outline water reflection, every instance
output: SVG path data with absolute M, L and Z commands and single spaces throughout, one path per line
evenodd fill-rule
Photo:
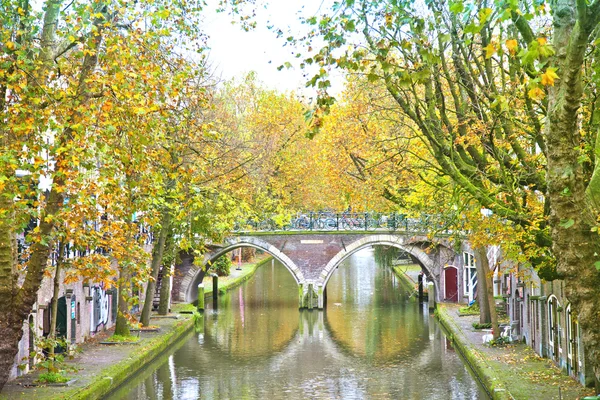
M 275 399 L 304 398 L 327 399 L 399 398 L 408 399 L 437 398 L 468 399 L 485 398 L 430 316 L 416 303 L 407 298 L 389 270 L 375 266 L 372 252 L 368 250 L 356 254 L 335 272 L 328 284 L 328 307 L 326 311 L 297 311 L 297 285 L 285 267 L 277 263 L 260 268 L 255 277 L 238 289 L 222 296 L 217 309 L 208 309 L 205 316 L 204 334 L 193 335 L 165 358 L 156 362 L 125 387 L 110 397 L 117 399 L 176 399 L 217 398 L 238 399 L 271 398 Z

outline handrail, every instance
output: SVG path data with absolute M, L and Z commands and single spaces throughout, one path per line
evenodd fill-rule
M 423 214 L 417 218 L 409 217 L 405 214 L 397 213 L 365 212 L 357 212 L 345 211 L 339 212 L 323 211 L 317 212 L 313 211 L 297 212 L 294 216 L 282 217 L 279 213 L 260 218 L 255 217 L 238 220 L 234 225 L 233 232 L 261 232 L 270 231 L 274 232 L 289 231 L 374 231 L 378 230 L 389 231 L 422 232 L 434 231 L 447 234 L 456 232 L 465 233 L 462 229 L 455 229 L 448 221 L 453 219 L 445 218 L 441 215 Z

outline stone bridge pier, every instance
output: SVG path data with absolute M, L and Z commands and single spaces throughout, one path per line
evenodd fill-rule
M 443 270 L 447 266 L 462 267 L 462 254 L 456 252 L 453 245 L 444 237 L 431 239 L 424 234 L 414 234 L 367 232 L 331 232 L 323 233 L 301 232 L 266 233 L 255 232 L 230 237 L 220 246 L 205 255 L 201 264 L 205 265 L 225 254 L 240 247 L 253 247 L 270 254 L 287 268 L 294 278 L 298 285 L 299 308 L 314 309 L 323 309 L 325 302 L 327 283 L 338 266 L 348 257 L 362 249 L 378 245 L 396 247 L 411 255 L 414 261 L 420 265 L 430 281 L 434 282 L 436 302 L 442 301 Z M 186 268 L 184 259 L 184 267 L 179 271 L 181 276 L 176 281 L 174 287 L 174 297 L 180 301 L 192 302 L 197 299 L 197 290 L 201 269 L 189 261 Z

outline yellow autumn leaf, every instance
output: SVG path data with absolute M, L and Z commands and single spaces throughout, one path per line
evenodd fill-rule
M 541 77 L 541 81 L 542 85 L 547 86 L 554 86 L 554 81 L 559 78 L 557 74 L 556 73 L 556 69 L 554 68 L 547 68 L 545 73 L 543 73 Z
M 540 46 L 545 46 L 547 43 L 547 39 L 544 37 L 540 37 L 536 39 Z
M 492 57 L 495 54 L 496 50 L 496 49 L 493 43 L 491 43 L 487 45 L 484 49 L 486 52 L 486 53 L 485 57 L 488 58 Z
M 385 16 L 386 26 L 391 26 L 393 19 L 392 15 L 391 13 L 387 13 Z
M 15 46 L 14 42 L 9 41 L 5 43 L 5 46 L 10 50 L 14 50 Z
M 529 97 L 535 100 L 541 100 L 545 97 L 545 93 L 540 87 L 536 86 L 528 91 L 528 93 Z
M 506 47 L 510 53 L 510 54 L 514 54 L 516 51 L 517 46 L 518 48 L 518 43 L 516 39 L 507 39 L 505 43 Z

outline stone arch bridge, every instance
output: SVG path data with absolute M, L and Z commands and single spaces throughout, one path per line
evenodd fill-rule
M 377 245 L 390 246 L 400 249 L 411 255 L 412 259 L 421 266 L 429 281 L 434 282 L 436 302 L 446 300 L 445 291 L 445 279 L 444 268 L 452 267 L 462 273 L 463 259 L 462 252 L 472 252 L 468 243 L 464 241 L 459 244 L 451 241 L 447 235 L 441 235 L 432 239 L 425 234 L 394 232 L 305 232 L 254 232 L 244 233 L 229 237 L 223 244 L 216 246 L 209 252 L 203 255 L 202 265 L 214 261 L 221 256 L 240 247 L 253 247 L 270 254 L 287 268 L 298 284 L 299 308 L 324 308 L 327 284 L 334 271 L 349 256 L 362 249 Z M 178 265 L 173 290 L 173 298 L 179 301 L 192 302 L 197 300 L 197 286 L 203 277 L 201 269 L 192 262 L 192 256 L 182 257 L 182 264 Z M 451 279 L 455 279 L 456 291 L 460 286 L 460 274 L 455 273 Z

